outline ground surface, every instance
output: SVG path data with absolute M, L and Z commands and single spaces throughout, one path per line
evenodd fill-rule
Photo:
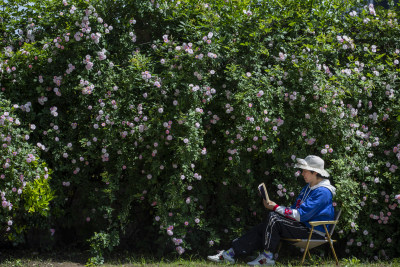
M 41 253 L 33 251 L 28 251 L 5 249 L 0 249 L 0 267 L 23 267 L 27 266 L 44 267 L 84 267 L 88 257 L 87 252 L 75 251 L 52 251 Z M 168 267 L 185 266 L 197 266 L 201 267 L 212 266 L 225 266 L 225 264 L 218 264 L 207 261 L 201 257 L 196 256 L 192 258 L 180 259 L 155 259 L 134 255 L 130 252 L 123 252 L 121 253 L 114 253 L 112 257 L 107 258 L 104 267 L 115 267 L 119 266 L 124 267 L 142 266 L 149 267 L 164 266 Z M 340 266 L 344 266 L 348 267 L 353 266 L 382 267 L 400 267 L 400 259 L 395 259 L 391 261 L 369 263 L 361 261 L 355 258 L 349 259 L 340 259 Z M 307 259 L 306 265 L 311 266 L 335 266 L 335 262 L 328 257 L 323 257 L 313 256 L 312 260 Z M 290 259 L 286 258 L 279 259 L 276 266 L 299 266 L 301 258 L 295 257 Z M 242 259 L 236 266 L 242 267 L 246 266 L 246 259 Z

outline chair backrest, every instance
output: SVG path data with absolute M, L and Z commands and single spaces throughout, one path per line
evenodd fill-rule
M 336 210 L 335 213 L 335 219 L 333 219 L 337 222 L 339 220 L 342 210 L 343 209 L 338 209 L 340 210 Z M 333 233 L 335 228 L 336 224 L 333 224 L 330 231 L 329 235 L 332 236 Z

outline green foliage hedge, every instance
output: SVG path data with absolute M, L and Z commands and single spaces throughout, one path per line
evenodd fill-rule
M 391 241 L 398 238 L 399 210 L 396 196 L 400 191 L 399 169 L 400 156 L 399 46 L 398 6 L 388 10 L 363 5 L 357 1 L 212 1 L 74 1 L 35 1 L 26 9 L 16 9 L 13 1 L 5 2 L 1 28 L 5 32 L 1 45 L 1 88 L 6 98 L 20 106 L 19 116 L 23 125 L 37 125 L 29 141 L 42 143 L 46 147 L 42 157 L 54 172 L 51 187 L 58 193 L 54 203 L 52 221 L 60 230 L 73 229 L 78 241 L 88 239 L 94 254 L 91 263 L 101 263 L 104 251 L 111 250 L 126 238 L 138 251 L 150 245 L 163 253 L 174 247 L 178 254 L 188 251 L 210 252 L 219 243 L 226 244 L 248 227 L 260 221 L 265 211 L 256 192 L 257 183 L 266 182 L 274 200 L 283 205 L 290 205 L 303 183 L 293 166 L 296 158 L 314 154 L 323 157 L 337 190 L 335 202 L 343 211 L 338 233 L 348 240 L 345 252 L 368 257 L 393 257 L 400 249 Z

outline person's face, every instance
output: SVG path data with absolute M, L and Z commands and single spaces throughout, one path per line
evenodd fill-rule
M 317 181 L 317 174 L 316 172 L 312 173 L 311 171 L 303 169 L 302 171 L 302 175 L 304 178 L 305 182 L 311 184 L 315 184 Z

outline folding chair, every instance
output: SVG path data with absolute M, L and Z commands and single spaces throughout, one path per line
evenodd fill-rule
M 341 209 L 335 213 L 335 221 L 318 221 L 308 222 L 311 226 L 311 230 L 308 239 L 297 239 L 285 238 L 281 238 L 281 241 L 288 241 L 293 245 L 300 248 L 304 248 L 304 252 L 301 264 L 302 266 L 303 264 L 307 253 L 311 259 L 311 256 L 309 250 L 316 247 L 329 242 L 331 249 L 336 261 L 336 265 L 340 265 L 333 246 L 333 242 L 336 242 L 336 240 L 332 240 L 331 237 L 334 231 L 335 227 L 338 222 L 342 210 Z M 325 239 L 311 239 L 312 235 L 314 231 L 314 227 L 319 225 L 323 225 L 326 233 Z M 326 225 L 332 225 L 330 232 L 329 234 Z M 278 253 L 279 253 L 282 243 L 280 242 L 278 249 Z

